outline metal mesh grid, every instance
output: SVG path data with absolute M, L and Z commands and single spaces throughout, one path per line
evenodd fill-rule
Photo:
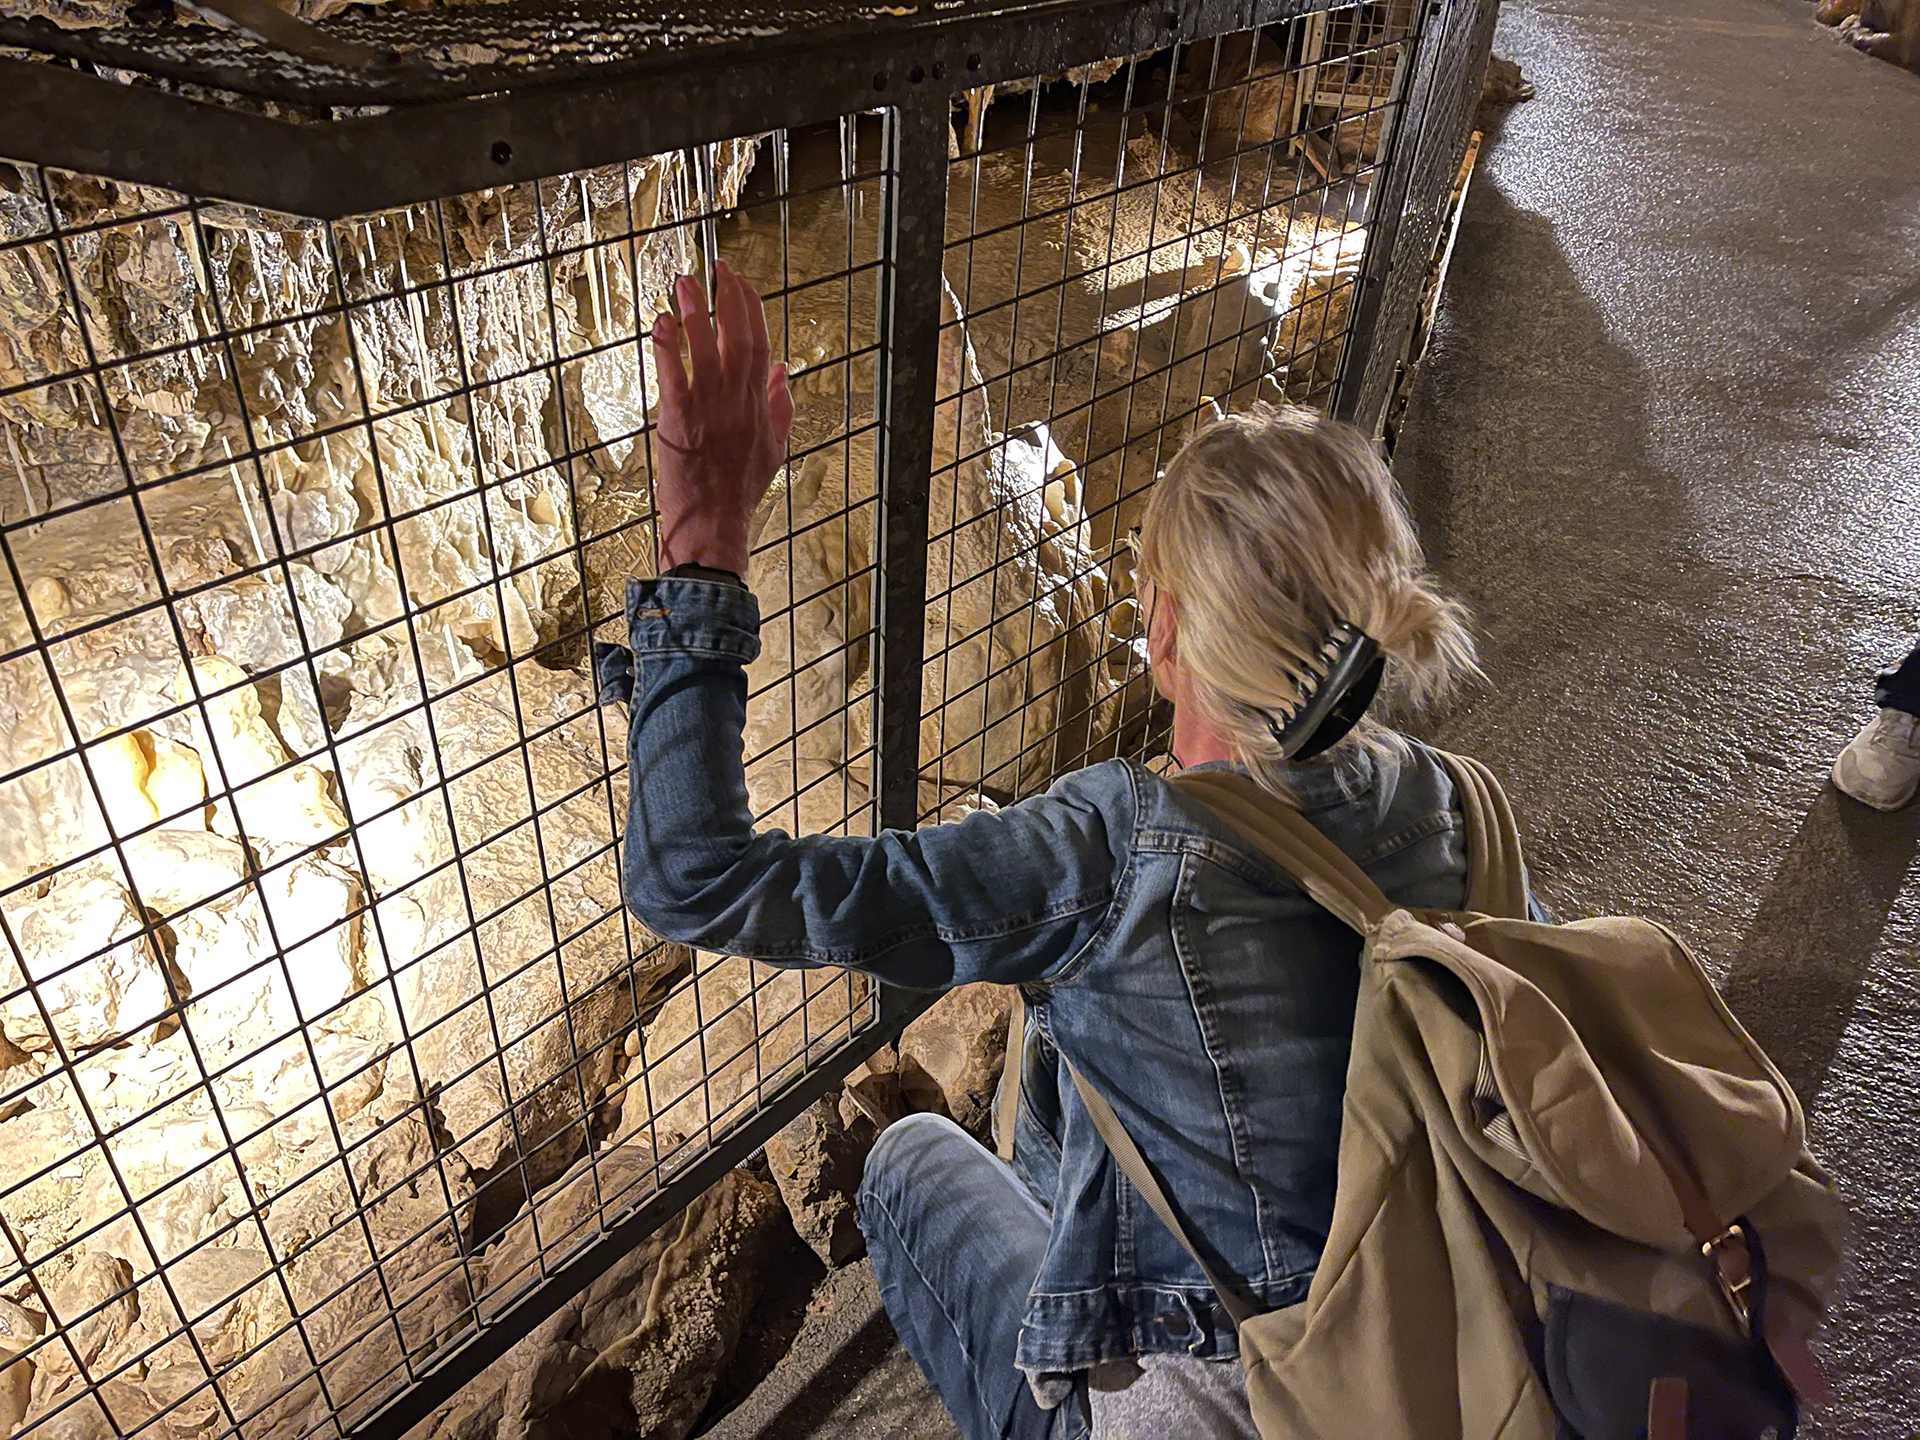
M 1331 44 L 1326 15 L 1229 35 L 1002 88 L 1019 95 L 986 111 L 975 96 L 949 182 L 946 272 L 957 299 L 943 332 L 929 561 L 930 620 L 923 758 L 942 800 L 978 789 L 1000 802 L 1037 792 L 1062 772 L 1105 757 L 1158 753 L 1166 739 L 1144 667 L 1144 620 L 1134 602 L 1128 540 L 1156 475 L 1205 417 L 1264 399 L 1327 407 L 1348 330 L 1382 136 L 1408 34 L 1380 5 L 1335 14 Z
M 0 1144 L 0 1404 L 30 1361 L 23 1434 L 342 1433 L 452 1372 L 491 1335 L 525 1333 L 564 1271 L 641 1205 L 682 1202 L 697 1166 L 757 1144 L 775 1096 L 880 1033 L 884 997 L 861 976 L 781 971 L 659 943 L 621 910 L 617 868 L 626 797 L 624 714 L 595 703 L 586 641 L 621 638 L 624 577 L 652 570 L 650 322 L 674 273 L 726 259 L 766 294 L 772 345 L 796 375 L 792 456 L 753 527 L 763 652 L 748 673 L 747 784 L 760 821 L 804 832 L 866 833 L 902 807 L 882 775 L 883 601 L 897 584 L 883 524 L 902 345 L 935 347 L 922 656 L 907 811 L 927 821 L 1021 798 L 1089 760 L 1162 751 L 1125 541 L 1154 477 L 1199 419 L 1264 397 L 1329 407 L 1356 351 L 1383 343 L 1353 327 L 1419 37 L 1404 6 L 1372 2 L 961 95 L 948 138 L 940 323 L 903 336 L 894 261 L 913 130 L 891 109 L 324 225 L 31 166 L 0 167 L 0 725 Z
M 874 997 L 860 977 L 788 974 L 661 945 L 621 909 L 617 849 L 626 802 L 621 718 L 599 706 L 579 663 L 590 631 L 618 636 L 623 577 L 651 568 L 649 364 L 638 342 L 674 270 L 703 268 L 718 247 L 750 256 L 818 395 L 793 458 L 831 512 L 761 543 L 761 593 L 805 549 L 853 550 L 870 520 L 878 173 L 812 190 L 788 184 L 776 135 L 773 185 L 741 195 L 752 144 L 725 145 L 324 227 L 33 169 L 6 199 L 9 367 L 0 399 L 10 483 L 0 504 L 5 704 L 0 1101 L 14 1161 L 0 1187 L 0 1289 L 34 1372 L 29 1435 L 42 1424 L 305 1433 L 362 1418 L 447 1346 L 713 1143 L 809 1061 L 875 1019 Z M 808 828 L 868 828 L 861 688 L 824 678 L 869 643 L 863 611 L 795 665 L 763 661 L 755 685 L 755 790 L 770 818 L 804 808 Z M 766 605 L 768 634 L 791 636 L 822 598 L 798 578 L 788 599 Z M 789 215 L 837 208 L 846 224 L 810 228 L 804 266 L 791 263 Z M 831 785 L 795 761 L 830 738 L 841 780 Z
M 1379 345 L 1345 401 L 1355 422 L 1370 430 L 1380 427 L 1394 390 L 1401 381 L 1406 348 L 1430 284 L 1460 166 L 1467 147 L 1498 13 L 1497 5 L 1467 4 L 1449 7 L 1429 42 L 1421 47 L 1419 72 L 1409 77 L 1409 96 L 1420 108 L 1421 125 L 1401 149 L 1407 175 L 1405 193 L 1393 197 L 1392 268 L 1385 273 L 1374 331 Z

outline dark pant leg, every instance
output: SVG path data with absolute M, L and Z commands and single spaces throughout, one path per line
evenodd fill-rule
M 1046 1250 L 1050 1222 L 1032 1194 L 1007 1166 L 946 1118 L 922 1113 L 895 1123 L 881 1135 L 867 1161 L 858 1211 L 886 1309 L 903 1342 L 941 1397 L 967 1440 L 1084 1440 L 1090 1430 L 1084 1393 L 1074 1394 L 1053 1410 L 1041 1410 L 1014 1359 L 1023 1309 Z
M 1902 663 L 1878 677 L 1875 694 L 1876 703 L 1881 707 L 1894 709 L 1920 716 L 1920 643 L 1916 645 Z

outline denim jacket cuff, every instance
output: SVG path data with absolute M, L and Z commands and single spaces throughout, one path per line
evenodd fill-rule
M 747 665 L 759 655 L 759 606 L 751 591 L 725 583 L 680 577 L 629 579 L 626 594 L 626 616 L 630 647 L 602 642 L 592 644 L 593 660 L 599 703 L 631 702 L 636 677 L 636 657 L 697 656 Z

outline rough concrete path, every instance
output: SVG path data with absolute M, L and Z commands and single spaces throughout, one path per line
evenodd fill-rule
M 1841 1397 L 1810 1433 L 1881 1440 L 1920 1435 L 1920 998 L 1916 994 L 1920 812 L 1882 818 L 1836 796 L 1825 781 L 1831 758 L 1869 712 L 1868 677 L 1920 628 L 1920 79 L 1845 50 L 1813 25 L 1804 0 L 1510 0 L 1496 43 L 1539 87 L 1482 153 L 1435 339 L 1398 458 L 1436 561 L 1479 616 L 1489 683 L 1436 727 L 1437 739 L 1484 757 L 1506 776 L 1523 817 L 1538 883 L 1562 917 L 1626 910 L 1666 919 L 1693 941 L 1807 1102 L 1817 1146 L 1858 1208 L 1857 1232 L 1842 1299 L 1822 1345 Z M 956 1433 L 876 1313 L 871 1273 L 861 1266 L 822 1286 L 785 1360 L 711 1435 L 941 1440 Z
M 1920 1435 L 1920 1004 L 1916 991 L 1920 812 L 1884 817 L 1837 796 L 1825 779 L 1835 753 L 1871 712 L 1869 678 L 1920 630 L 1920 78 L 1846 50 L 1812 24 L 1803 0 L 1509 0 L 1495 49 L 1519 61 L 1540 97 L 1513 109 L 1475 178 L 1436 339 L 1397 460 L 1437 563 L 1480 615 L 1489 683 L 1438 735 L 1499 767 L 1512 786 L 1542 888 L 1562 917 L 1625 910 L 1668 920 L 1699 948 L 1745 1022 L 1800 1089 L 1820 1153 L 1858 1209 L 1853 1259 L 1824 1343 L 1841 1396 L 1816 1433 L 1884 1440 Z

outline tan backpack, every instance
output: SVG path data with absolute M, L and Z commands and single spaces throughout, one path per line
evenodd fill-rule
M 1825 1384 L 1805 1342 L 1823 1312 L 1840 1261 L 1845 1205 L 1805 1147 L 1803 1111 L 1787 1082 L 1734 1018 L 1687 947 L 1663 927 L 1639 918 L 1601 918 L 1554 926 L 1529 922 L 1517 831 L 1500 786 L 1478 762 L 1444 756 L 1462 798 L 1469 848 L 1469 912 L 1417 914 L 1393 905 L 1351 860 L 1298 813 L 1232 772 L 1197 772 L 1172 781 L 1239 830 L 1314 899 L 1365 937 L 1330 1234 L 1305 1302 L 1257 1315 L 1234 1283 L 1209 1269 L 1111 1107 L 1074 1072 L 1082 1099 L 1125 1176 L 1200 1264 L 1237 1325 L 1251 1408 L 1263 1436 L 1504 1440 L 1759 1440 L 1792 1435 L 1800 1402 L 1825 1399 Z

